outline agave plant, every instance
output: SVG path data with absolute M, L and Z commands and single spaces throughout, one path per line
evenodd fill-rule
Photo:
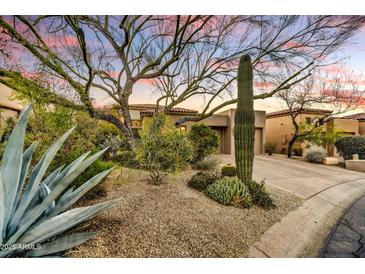
M 0 172 L 0 257 L 34 257 L 51 256 L 65 251 L 90 239 L 96 233 L 77 233 L 65 235 L 64 233 L 79 224 L 91 218 L 116 204 L 116 200 L 101 203 L 86 207 L 76 208 L 66 211 L 88 191 L 95 186 L 105 177 L 109 174 L 112 169 L 107 170 L 95 176 L 76 189 L 71 185 L 74 179 L 79 175 L 99 157 L 105 152 L 107 148 L 90 156 L 86 153 L 67 166 L 61 166 L 46 177 L 47 170 L 51 162 L 63 143 L 76 127 L 69 130 L 50 147 L 30 173 L 30 165 L 37 143 L 33 143 L 24 151 L 24 139 L 27 122 L 32 106 L 27 106 L 21 113 L 17 124 L 10 136 L 4 152 Z

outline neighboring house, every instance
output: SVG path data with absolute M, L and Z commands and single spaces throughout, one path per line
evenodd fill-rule
M 294 132 L 294 127 L 290 115 L 290 111 L 287 109 L 266 114 L 266 143 L 272 143 L 276 145 L 275 153 L 286 153 L 288 143 Z M 344 117 L 334 118 L 325 123 L 323 127 L 324 132 L 334 129 L 341 131 L 346 135 L 359 135 L 360 131 L 359 121 L 348 116 Z M 307 108 L 300 111 L 300 113 L 296 119 L 298 124 L 305 123 L 311 123 L 315 119 L 331 114 L 331 110 L 319 109 L 311 109 Z M 296 142 L 293 149 L 300 149 L 304 150 L 306 145 L 300 142 Z M 365 132 L 365 118 L 364 121 L 363 130 Z
M 4 85 L 0 83 L 0 128 L 5 123 L 6 119 L 10 118 L 11 117 L 15 119 L 19 116 L 20 111 L 22 110 L 22 106 L 17 102 L 8 98 L 11 96 L 11 89 Z
M 234 124 L 235 109 L 231 109 L 218 113 L 198 122 L 199 123 L 203 123 L 209 126 L 217 132 L 220 137 L 220 145 L 218 149 L 218 153 L 234 154 L 234 138 L 233 134 Z M 156 106 L 152 104 L 132 104 L 129 106 L 132 122 L 132 127 L 137 130 L 141 128 L 143 118 L 152 116 Z M 265 120 L 265 111 L 255 111 L 255 146 L 254 150 L 256 154 L 260 154 L 264 152 Z M 180 118 L 186 116 L 193 116 L 198 115 L 198 111 L 194 110 L 176 107 L 168 111 L 167 114 L 173 121 L 177 121 Z M 181 125 L 180 131 L 189 132 L 191 127 L 195 122 L 187 122 Z M 163 111 L 164 107 L 160 106 L 158 111 Z
M 359 129 L 359 135 L 365 135 L 365 113 L 358 113 L 356 114 L 355 114 L 343 117 L 344 118 L 358 121 Z

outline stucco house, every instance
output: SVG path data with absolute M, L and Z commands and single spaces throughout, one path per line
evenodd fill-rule
M 22 107 L 20 103 L 10 99 L 11 94 L 12 90 L 6 86 L 0 83 L 0 128 L 10 116 L 11 117 L 15 119 L 16 119 L 22 109 Z
M 200 121 L 198 123 L 203 123 L 209 126 L 217 132 L 220 137 L 220 145 L 218 149 L 219 153 L 229 154 L 234 155 L 234 138 L 233 134 L 234 124 L 235 109 L 232 108 L 221 112 Z M 132 122 L 132 126 L 135 130 L 141 128 L 143 118 L 153 115 L 156 106 L 153 104 L 132 104 L 129 106 Z M 254 150 L 256 154 L 260 154 L 264 152 L 265 130 L 265 111 L 255 111 L 255 146 Z M 177 121 L 180 118 L 187 115 L 191 116 L 198 115 L 198 111 L 194 110 L 176 107 L 168 111 L 167 114 L 173 121 Z M 193 124 L 197 122 L 187 122 L 182 124 L 180 130 L 188 132 Z M 159 111 L 163 111 L 163 107 L 161 105 Z
M 265 142 L 275 144 L 276 146 L 275 153 L 286 153 L 288 143 L 294 133 L 294 129 L 289 110 L 287 109 L 266 114 L 266 129 Z M 350 116 L 340 117 L 331 119 L 324 124 L 323 131 L 330 131 L 334 129 L 341 131 L 346 135 L 355 135 L 364 134 L 365 128 L 365 119 L 361 121 Z M 315 119 L 331 114 L 331 110 L 321 109 L 311 109 L 307 108 L 300 111 L 296 118 L 297 124 L 306 123 L 310 123 Z M 305 150 L 306 145 L 301 142 L 296 142 L 293 148 L 299 148 Z M 365 114 L 361 117 L 365 118 Z M 363 121 L 364 124 L 360 125 Z

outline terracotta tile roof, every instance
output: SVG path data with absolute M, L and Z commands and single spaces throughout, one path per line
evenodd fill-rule
M 301 110 L 300 111 L 300 113 L 303 114 L 308 114 L 323 115 L 327 115 L 332 113 L 332 111 L 331 110 L 321 109 L 317 109 L 305 108 Z M 267 113 L 266 116 L 267 117 L 272 117 L 289 115 L 290 114 L 290 110 L 289 109 L 285 109 L 285 110 L 276 111 L 276 112 Z M 297 108 L 293 109 L 293 111 L 294 112 L 296 112 L 300 110 Z
M 141 110 L 141 114 L 146 114 L 144 115 L 152 114 L 154 113 L 156 106 L 155 104 L 130 104 L 129 107 L 130 110 Z M 179 107 L 174 107 L 167 111 L 167 113 L 182 114 L 198 115 L 198 111 Z M 165 106 L 159 106 L 159 111 L 164 111 Z
M 354 114 L 342 117 L 341 118 L 349 119 L 360 120 L 365 120 L 365 113 L 356 113 L 358 114 Z

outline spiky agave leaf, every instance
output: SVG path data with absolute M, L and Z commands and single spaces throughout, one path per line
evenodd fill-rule
M 21 114 L 17 125 L 10 136 L 6 147 L 0 172 L 0 243 L 11 248 L 0 251 L 0 257 L 23 256 L 48 256 L 66 250 L 91 238 L 94 234 L 86 233 L 58 236 L 62 233 L 115 205 L 116 200 L 109 201 L 91 206 L 65 211 L 110 173 L 112 169 L 107 170 L 98 174 L 76 189 L 70 186 L 75 178 L 79 175 L 105 152 L 108 148 L 89 156 L 89 152 L 85 153 L 66 167 L 59 167 L 44 179 L 43 178 L 52 160 L 63 143 L 72 132 L 73 128 L 68 131 L 50 147 L 33 170 L 28 180 L 26 180 L 32 156 L 37 144 L 33 144 L 23 153 L 25 130 L 31 106 L 27 106 Z M 44 250 L 22 250 L 23 244 L 43 244 Z
M 4 197 L 5 205 L 4 220 L 4 224 L 1 232 L 3 240 L 6 236 L 7 231 L 6 230 L 8 221 L 15 205 L 14 201 L 15 201 L 21 174 L 24 142 L 26 128 L 28 117 L 32 108 L 28 105 L 22 112 L 20 116 L 19 120 L 16 126 L 13 130 L 10 136 L 4 151 L 1 168 L 3 188 L 5 194 Z
M 83 233 L 77 233 L 63 236 L 49 242 L 42 244 L 41 249 L 28 251 L 25 254 L 26 257 L 41 257 L 50 255 L 68 250 L 83 243 L 92 238 L 97 234 L 94 232 L 85 232 Z

